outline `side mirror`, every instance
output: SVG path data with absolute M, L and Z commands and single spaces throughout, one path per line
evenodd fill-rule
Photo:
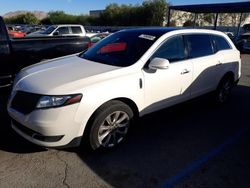
M 149 64 L 149 68 L 154 70 L 159 69 L 168 69 L 170 64 L 169 61 L 169 60 L 162 58 L 154 58 L 154 60 L 153 58 Z
M 55 31 L 53 34 L 53 36 L 58 36 L 59 35 L 59 31 Z

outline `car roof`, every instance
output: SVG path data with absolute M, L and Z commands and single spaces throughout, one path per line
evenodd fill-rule
M 126 29 L 120 31 L 120 32 L 124 32 L 138 34 L 143 34 L 150 35 L 154 36 L 159 37 L 169 32 L 173 32 L 176 34 L 213 34 L 224 36 L 227 34 L 222 33 L 224 32 L 214 30 L 204 29 L 183 28 L 177 27 L 153 27 L 147 28 L 148 27 L 144 28 Z
M 76 24 L 60 24 L 56 25 L 52 25 L 56 27 L 61 26 L 67 27 L 76 26 L 82 27 L 82 25 Z
M 144 28 L 140 28 L 130 29 L 126 29 L 119 31 L 122 32 L 137 33 L 149 34 L 154 35 L 160 36 L 168 32 L 176 30 L 180 30 L 181 28 L 165 27 L 152 27 L 148 28 L 146 27 Z

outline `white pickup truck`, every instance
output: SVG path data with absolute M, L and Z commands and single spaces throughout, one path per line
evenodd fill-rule
M 86 36 L 86 32 L 83 26 L 81 25 L 70 25 L 66 24 L 68 25 L 52 25 L 49 27 L 44 31 L 32 33 L 27 35 L 29 37 L 35 36 L 33 37 L 42 36 Z

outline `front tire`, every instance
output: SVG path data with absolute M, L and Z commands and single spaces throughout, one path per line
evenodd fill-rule
M 103 148 L 104 149 L 108 149 L 116 147 L 118 145 L 126 138 L 128 131 L 130 125 L 134 115 L 133 112 L 129 106 L 124 103 L 120 101 L 111 101 L 100 107 L 96 112 L 93 117 L 93 120 L 90 126 L 89 135 L 88 133 L 90 147 L 94 150 Z

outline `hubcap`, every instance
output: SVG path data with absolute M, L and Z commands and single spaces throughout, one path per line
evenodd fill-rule
M 98 131 L 98 140 L 101 145 L 105 147 L 113 147 L 121 142 L 124 138 L 127 133 L 129 125 L 129 121 L 130 119 L 127 113 L 126 113 L 122 111 L 116 111 L 111 114 L 110 114 L 105 118 Z
M 221 102 L 225 102 L 228 98 L 230 94 L 232 85 L 230 81 L 226 81 L 228 82 L 225 82 L 221 88 L 219 95 L 219 101 Z

